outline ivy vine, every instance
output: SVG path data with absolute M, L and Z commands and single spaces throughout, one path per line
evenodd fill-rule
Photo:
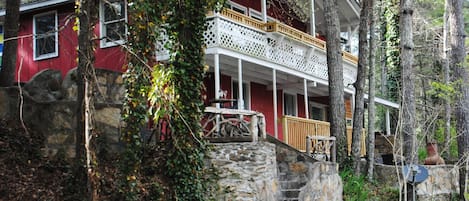
M 209 186 L 204 177 L 204 159 L 207 154 L 208 148 L 201 135 L 201 127 L 200 122 L 203 111 L 203 103 L 201 94 L 203 89 L 203 80 L 205 71 L 203 46 L 204 42 L 203 34 L 205 30 L 206 12 L 220 5 L 217 0 L 183 0 L 179 1 L 167 0 L 158 1 L 146 0 L 129 0 L 129 33 L 127 46 L 129 50 L 127 70 L 124 74 L 126 94 L 123 112 L 125 127 L 122 138 L 126 145 L 121 171 L 123 175 L 121 189 L 125 194 L 126 200 L 138 200 L 140 192 L 139 186 L 141 161 L 143 146 L 140 131 L 148 122 L 149 117 L 154 123 L 165 122 L 170 132 L 163 140 L 166 163 L 164 173 L 174 192 L 175 200 L 206 200 Z M 155 53 L 157 49 L 155 44 L 158 40 L 170 56 L 168 61 L 162 62 L 157 62 Z

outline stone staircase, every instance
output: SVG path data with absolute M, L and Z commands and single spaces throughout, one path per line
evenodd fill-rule
M 281 201 L 300 201 L 299 195 L 301 191 L 301 188 L 305 186 L 307 182 L 307 176 L 303 174 L 298 174 L 298 172 L 291 171 L 289 166 L 281 165 L 279 167 L 279 182 L 281 191 L 281 195 L 278 200 Z

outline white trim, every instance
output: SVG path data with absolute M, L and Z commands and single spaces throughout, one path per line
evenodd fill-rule
M 399 109 L 399 107 L 400 107 L 398 103 L 395 103 L 391 101 L 387 100 L 377 97 L 374 98 L 374 99 L 376 103 L 377 103 L 393 108 Z M 368 100 L 369 98 L 368 94 L 364 94 L 364 99 Z
M 50 58 L 57 57 L 59 53 L 58 44 L 59 43 L 58 38 L 58 17 L 57 12 L 55 9 L 54 11 L 50 11 L 34 15 L 33 18 L 33 24 L 32 22 L 33 30 L 33 59 L 34 61 L 46 59 Z M 52 15 L 50 14 L 54 14 L 55 19 L 55 29 L 53 32 L 55 40 L 55 51 L 51 53 L 44 54 L 42 55 L 36 56 L 36 38 L 38 37 L 36 34 L 36 18 L 48 15 Z
M 247 7 L 241 5 L 232 1 L 228 1 L 229 7 L 230 9 L 235 10 L 232 8 L 235 8 L 243 11 L 245 13 L 242 13 L 246 15 L 248 14 L 248 10 Z
M 242 84 L 246 86 L 242 89 L 245 90 L 247 97 L 244 96 L 244 94 L 243 93 L 244 104 L 244 109 L 249 110 L 251 109 L 251 88 L 250 83 L 251 85 L 251 81 L 247 80 L 243 80 L 242 83 Z M 235 82 L 239 83 L 239 79 L 232 77 L 231 78 L 231 97 L 234 97 L 234 89 L 233 91 L 234 82 Z M 248 104 L 246 106 L 246 102 L 247 100 Z
M 257 20 L 262 21 L 263 21 L 263 18 L 262 13 L 252 8 L 249 8 L 249 16 Z
M 126 40 L 122 39 L 114 41 L 107 41 L 107 36 L 105 27 L 106 25 L 104 17 L 104 5 L 105 1 L 104 0 L 100 0 L 99 3 L 99 22 L 100 44 L 100 48 L 105 48 L 112 47 L 120 45 L 125 44 Z M 125 30 L 124 37 L 126 37 L 125 33 L 128 31 L 126 26 L 127 20 L 127 6 L 126 0 L 116 0 L 117 1 L 122 1 L 124 6 L 123 5 L 124 13 L 124 18 L 122 19 L 111 21 L 107 23 L 119 23 L 122 21 L 124 21 Z
M 53 5 L 67 3 L 71 3 L 75 1 L 67 0 L 46 0 L 48 1 L 44 1 L 35 3 L 31 3 L 23 5 L 20 6 L 20 12 L 22 12 L 37 9 L 45 7 L 49 7 Z M 4 16 L 6 11 L 4 9 L 0 11 L 0 16 Z

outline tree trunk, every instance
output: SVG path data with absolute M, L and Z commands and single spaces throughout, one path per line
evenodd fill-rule
M 353 169 L 356 175 L 360 175 L 361 142 L 363 126 L 364 114 L 364 97 L 365 89 L 364 89 L 366 78 L 366 69 L 368 65 L 368 47 L 369 47 L 367 39 L 369 28 L 370 4 L 370 0 L 361 0 L 361 8 L 359 30 L 359 53 L 356 82 L 354 84 L 356 94 L 355 95 L 355 104 L 353 120 L 352 143 Z
M 77 125 L 76 136 L 76 161 L 78 166 L 82 167 L 86 166 L 86 170 L 82 169 L 88 176 L 83 178 L 85 183 L 87 184 L 87 194 L 88 200 L 97 200 L 97 192 L 93 184 L 93 169 L 91 166 L 91 154 L 90 150 L 91 130 L 91 107 L 93 79 L 92 76 L 94 59 L 93 40 L 93 31 L 97 10 L 97 5 L 95 0 L 79 0 L 79 5 L 78 18 L 79 22 L 78 37 L 78 64 L 77 71 L 78 75 L 77 86 L 77 117 L 76 121 Z M 86 160 L 85 164 L 82 163 Z
M 456 98 L 455 107 L 456 126 L 458 146 L 458 154 L 461 161 L 465 162 L 460 165 L 459 174 L 460 196 L 460 200 L 464 200 L 464 194 L 466 191 L 466 184 L 467 180 L 466 176 L 467 170 L 467 159 L 469 151 L 469 78 L 469 74 L 464 66 L 464 60 L 466 55 L 465 50 L 465 41 L 464 20 L 462 10 L 463 0 L 449 0 L 450 13 L 449 17 L 450 25 L 450 32 L 451 34 L 450 39 L 451 51 L 450 49 L 451 60 L 450 64 L 454 74 L 454 80 L 457 84 L 457 90 L 458 94 Z
M 449 86 L 450 82 L 450 74 L 449 61 L 447 53 L 449 40 L 448 36 L 449 30 L 449 24 L 448 20 L 449 16 L 449 4 L 448 0 L 445 0 L 444 24 L 443 27 L 443 38 L 442 63 L 442 67 L 444 71 L 444 84 L 448 86 Z M 445 155 L 448 160 L 450 156 L 451 132 L 451 99 L 447 96 L 444 101 L 444 105 L 445 109 L 444 113 L 445 125 L 444 133 L 445 139 L 445 146 L 447 150 Z
M 375 138 L 375 100 L 374 102 L 375 94 L 375 90 L 376 85 L 375 80 L 375 52 L 376 48 L 375 27 L 375 23 L 376 17 L 374 13 L 375 11 L 375 7 L 374 0 L 370 0 L 370 33 L 369 52 L 370 50 L 369 57 L 369 74 L 368 78 L 369 82 L 369 92 L 368 115 L 368 141 L 367 145 L 368 165 L 368 169 L 367 173 L 369 181 L 372 181 L 373 177 L 374 167 L 374 160 Z
M 324 1 L 324 16 L 326 27 L 327 64 L 328 66 L 329 86 L 329 90 L 330 120 L 331 118 L 330 129 L 331 134 L 337 138 L 337 160 L 339 164 L 343 163 L 347 157 L 347 149 L 346 132 L 345 115 L 344 92 L 342 56 L 340 45 L 340 24 L 339 20 L 337 0 Z
M 401 61 L 400 66 L 401 70 L 402 92 L 401 113 L 402 111 L 401 122 L 402 127 L 401 134 L 403 136 L 404 154 L 405 160 L 407 164 L 416 164 L 418 159 L 416 153 L 415 115 L 415 107 L 414 84 L 415 79 L 413 67 L 413 48 L 414 50 L 412 27 L 413 5 L 413 0 L 402 0 L 400 6 L 400 48 L 401 54 L 400 59 Z
M 17 52 L 17 38 L 19 27 L 19 19 L 20 13 L 19 9 L 20 5 L 20 0 L 6 0 L 6 11 L 4 23 L 4 39 L 5 37 L 0 76 L 0 86 L 5 87 L 12 86 L 14 82 L 15 72 L 16 68 Z

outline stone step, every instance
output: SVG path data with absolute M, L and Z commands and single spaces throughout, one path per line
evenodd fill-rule
M 291 180 L 289 181 L 279 181 L 281 189 L 299 189 L 306 185 L 306 182 L 302 182 L 293 180 L 293 181 Z
M 299 189 L 282 189 L 281 191 L 285 199 L 286 198 L 294 198 L 298 199 L 298 198 L 300 191 Z

